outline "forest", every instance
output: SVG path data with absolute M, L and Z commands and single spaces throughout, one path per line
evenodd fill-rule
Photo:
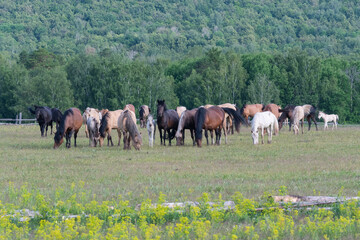
M 82 110 L 89 107 L 116 109 L 121 108 L 127 103 L 132 103 L 137 107 L 147 103 L 154 111 L 156 99 L 165 99 L 169 107 L 181 105 L 191 108 L 206 104 L 235 103 L 239 106 L 245 103 L 276 103 L 282 106 L 289 104 L 311 104 L 328 113 L 338 113 L 341 122 L 360 122 L 360 58 L 360 5 L 354 0 L 261 1 L 247 0 L 175 1 L 93 0 L 61 1 L 17 0 L 0 2 L 0 117 L 14 117 L 19 112 L 28 115 L 27 107 L 36 104 L 65 109 L 74 105 Z
M 340 122 L 360 122 L 360 84 L 359 77 L 360 61 L 346 59 L 342 57 L 330 57 L 324 58 L 312 56 L 303 51 L 297 50 L 274 54 L 259 53 L 241 54 L 231 51 L 224 52 L 217 48 L 213 48 L 203 53 L 199 52 L 175 61 L 163 58 L 141 59 L 130 59 L 126 56 L 114 53 L 106 49 L 97 54 L 78 54 L 68 59 L 44 49 L 20 53 L 16 61 L 11 61 L 2 56 L 0 58 L 0 117 L 13 117 L 19 112 L 27 114 L 27 107 L 34 104 L 60 108 L 62 111 L 74 105 L 82 110 L 89 106 L 97 108 L 119 109 L 130 102 L 137 108 L 144 103 L 155 111 L 157 99 L 165 99 L 169 109 L 181 105 L 191 108 L 206 104 L 234 103 L 241 107 L 244 103 L 276 103 L 282 106 L 289 104 L 299 105 L 312 104 L 322 111 L 339 114 Z

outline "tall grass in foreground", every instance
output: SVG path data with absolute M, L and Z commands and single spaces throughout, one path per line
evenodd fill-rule
M 231 198 L 235 204 L 235 209 L 226 209 L 222 207 L 224 202 L 221 194 L 215 199 L 210 199 L 209 194 L 203 193 L 201 197 L 197 199 L 199 204 L 195 206 L 169 208 L 162 205 L 166 200 L 166 196 L 160 193 L 156 202 L 153 202 L 149 199 L 144 199 L 137 207 L 131 206 L 126 197 L 121 196 L 101 202 L 97 200 L 96 196 L 89 195 L 84 188 L 84 182 L 67 186 L 72 195 L 68 198 L 63 196 L 63 190 L 57 190 L 53 199 L 41 194 L 37 191 L 30 191 L 26 186 L 16 189 L 11 182 L 1 197 L 7 202 L 0 201 L 0 239 L 358 239 L 360 235 L 360 202 L 356 200 L 349 201 L 342 204 L 338 203 L 326 208 L 321 207 L 315 207 L 309 210 L 294 209 L 289 204 L 282 209 L 268 193 L 264 193 L 260 201 L 245 198 L 239 193 L 234 193 Z M 278 194 L 286 194 L 286 187 L 280 187 Z M 217 204 L 210 205 L 211 200 Z M 261 212 L 256 208 L 262 207 Z M 27 212 L 23 209 L 33 210 Z

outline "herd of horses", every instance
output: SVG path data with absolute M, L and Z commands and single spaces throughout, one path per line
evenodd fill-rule
M 316 108 L 308 104 L 300 106 L 288 105 L 283 109 L 275 104 L 244 104 L 241 109 L 230 103 L 218 105 L 205 105 L 189 110 L 184 107 L 177 107 L 177 109 L 168 109 L 164 100 L 157 100 L 157 117 L 156 121 L 151 113 L 151 109 L 146 105 L 142 105 L 139 110 L 140 122 L 140 128 L 147 128 L 149 140 L 149 146 L 153 147 L 157 125 L 160 136 L 160 144 L 165 146 L 167 139 L 169 146 L 175 137 L 177 145 L 184 145 L 186 128 L 190 131 L 193 145 L 202 146 L 203 132 L 209 146 L 208 134 L 210 131 L 211 144 L 221 145 L 221 137 L 223 132 L 227 144 L 227 134 L 234 134 L 234 128 L 239 133 L 241 124 L 249 126 L 249 118 L 252 118 L 251 125 L 251 133 L 254 145 L 259 143 L 259 133 L 261 133 L 263 144 L 265 132 L 268 136 L 268 143 L 272 142 L 272 135 L 277 135 L 285 122 L 289 120 L 289 131 L 293 130 L 296 135 L 303 130 L 304 118 L 309 122 L 308 131 L 311 127 L 311 121 L 313 121 L 317 131 Z M 107 146 L 114 145 L 111 135 L 112 129 L 116 129 L 118 134 L 118 147 L 123 136 L 124 149 L 131 149 L 131 143 L 136 150 L 140 150 L 142 143 L 142 136 L 137 126 L 135 107 L 131 104 L 127 104 L 124 108 L 113 111 L 106 109 L 99 110 L 94 108 L 87 107 L 83 113 L 77 108 L 70 108 L 62 114 L 59 109 L 42 106 L 34 106 L 34 109 L 28 108 L 31 113 L 35 115 L 40 127 L 41 136 L 47 136 L 48 125 L 50 126 L 52 135 L 52 122 L 56 123 L 56 132 L 54 138 L 54 149 L 58 148 L 62 144 L 65 136 L 67 149 L 71 147 L 71 137 L 74 136 L 74 144 L 76 148 L 76 140 L 80 128 L 84 123 L 86 137 L 89 138 L 89 145 L 93 147 L 102 146 L 107 136 Z M 325 119 L 324 130 L 328 127 L 327 123 L 333 121 L 333 127 L 337 127 L 338 115 L 332 114 L 328 115 L 320 111 L 317 117 Z

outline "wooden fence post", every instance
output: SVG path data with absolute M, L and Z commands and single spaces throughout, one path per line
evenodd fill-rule
M 22 112 L 20 112 L 19 115 L 19 123 L 21 126 L 22 122 Z
M 18 124 L 18 115 L 16 115 L 15 125 L 16 124 Z

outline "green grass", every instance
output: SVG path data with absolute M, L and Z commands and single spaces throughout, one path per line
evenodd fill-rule
M 348 196 L 358 195 L 360 176 L 360 130 L 359 126 L 341 127 L 335 131 L 305 131 L 304 135 L 295 136 L 283 128 L 279 136 L 273 136 L 273 144 L 253 145 L 249 128 L 242 128 L 241 133 L 230 136 L 228 145 L 210 146 L 203 145 L 200 149 L 192 146 L 189 132 L 186 136 L 186 146 L 177 147 L 173 140 L 173 146 L 160 146 L 158 131 L 154 148 L 149 148 L 146 130 L 142 129 L 143 143 L 142 151 L 123 151 L 122 146 L 90 148 L 82 127 L 80 131 L 77 148 L 66 149 L 64 144 L 57 150 L 53 149 L 53 134 L 41 139 L 38 126 L 1 126 L 0 128 L 0 185 L 4 192 L 11 181 L 17 188 L 27 183 L 29 188 L 35 189 L 47 196 L 53 196 L 58 188 L 67 188 L 74 182 L 84 181 L 86 190 L 96 195 L 98 200 L 110 199 L 125 194 L 136 204 L 145 198 L 156 199 L 161 192 L 167 195 L 167 201 L 197 200 L 204 191 L 217 196 L 220 192 L 224 199 L 228 199 L 236 192 L 240 192 L 247 198 L 259 198 L 265 191 L 274 192 L 281 186 L 287 186 L 289 194 L 306 195 L 314 195 L 314 189 L 317 194 L 335 196 L 342 188 L 342 194 Z M 113 134 L 114 143 L 117 143 L 117 134 L 114 129 Z

